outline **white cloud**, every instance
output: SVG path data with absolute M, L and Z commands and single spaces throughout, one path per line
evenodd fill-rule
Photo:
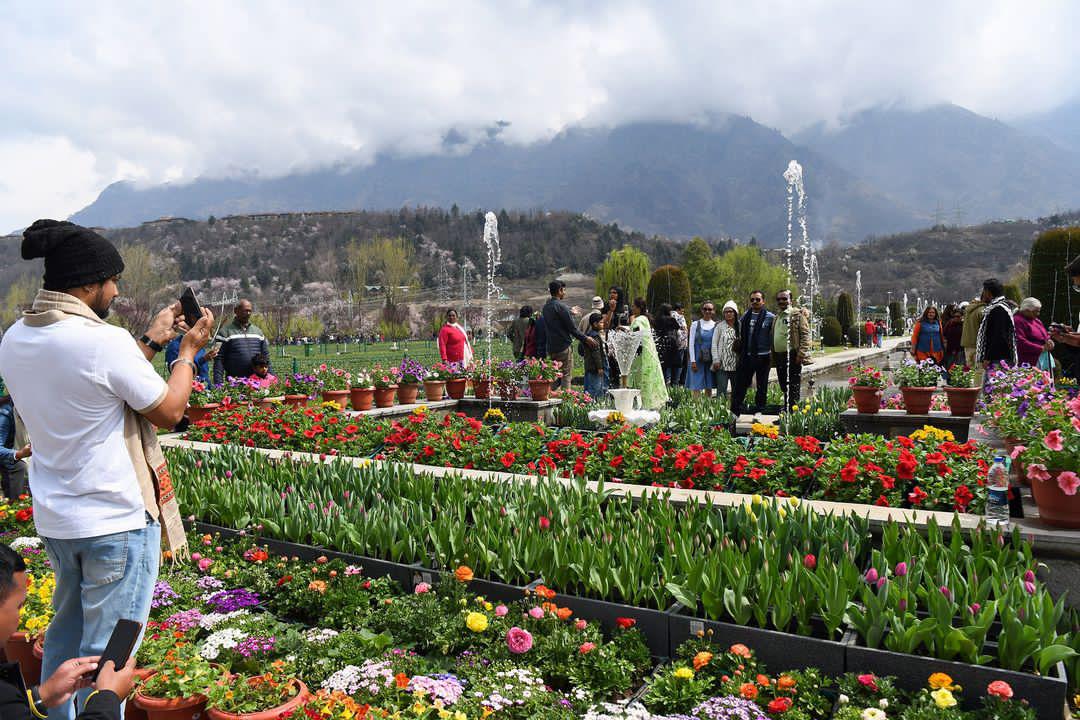
M 500 2 L 400 0 L 396 2 L 104 3 L 11 3 L 0 6 L 0 183 L 0 230 L 24 225 L 41 215 L 64 216 L 82 207 L 106 182 L 129 177 L 153 183 L 242 170 L 271 174 L 341 161 L 364 162 L 378 150 L 435 151 L 451 126 L 474 138 L 497 119 L 512 122 L 503 136 L 519 143 L 549 136 L 569 124 L 611 124 L 640 119 L 693 119 L 714 111 L 739 112 L 786 131 L 883 103 L 925 104 L 949 100 L 998 118 L 1051 108 L 1077 94 L 1080 63 L 1067 35 L 1080 18 L 1080 6 L 1067 2 L 943 2 L 883 3 L 807 1 Z

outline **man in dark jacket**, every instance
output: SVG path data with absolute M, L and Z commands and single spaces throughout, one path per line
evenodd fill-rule
M 250 375 L 252 358 L 260 354 L 270 357 L 270 348 L 262 330 L 250 322 L 253 306 L 250 300 L 244 299 L 239 301 L 234 310 L 234 320 L 221 328 L 214 340 L 217 352 L 214 362 L 214 383 L 219 384 L 229 377 L 246 377 Z
M 542 314 L 546 339 L 546 350 L 548 357 L 561 363 L 563 375 L 555 386 L 570 389 L 572 370 L 572 354 L 571 347 L 573 339 L 578 339 L 591 349 L 597 346 L 597 341 L 585 335 L 576 326 L 569 309 L 562 300 L 565 296 L 565 283 L 555 279 L 549 285 L 550 298 L 544 306 Z
M 4 720 L 31 720 L 47 718 L 48 710 L 71 702 L 76 690 L 91 686 L 88 676 L 97 669 L 99 657 L 94 656 L 69 659 L 60 665 L 53 675 L 37 686 L 26 688 L 19 665 L 15 663 L 0 663 L 0 717 Z M 135 657 L 133 653 L 126 666 L 117 672 L 110 660 L 103 666 L 94 685 L 95 691 L 90 694 L 76 720 L 121 720 L 121 700 L 130 694 L 134 679 Z M 6 545 L 0 544 L 0 636 L 9 637 L 17 630 L 19 623 L 19 610 L 27 597 L 27 582 L 26 567 L 22 557 Z
M 521 360 L 526 356 L 525 347 L 525 341 L 527 333 L 532 321 L 532 316 L 533 312 L 531 307 L 527 305 L 521 308 L 518 317 L 512 323 L 508 334 L 512 344 L 513 353 L 516 360 Z
M 755 405 L 749 411 L 760 412 L 766 404 L 769 373 L 774 331 L 775 315 L 765 308 L 763 291 L 756 290 L 750 294 L 750 308 L 740 319 L 740 333 L 741 345 L 735 383 L 731 398 L 733 414 L 739 415 L 743 412 L 747 393 L 752 380 L 756 383 Z
M 1014 367 L 1017 362 L 1013 309 L 1015 309 L 1005 296 L 1003 285 L 997 278 L 990 278 L 984 281 L 981 299 L 985 306 L 977 337 L 976 360 L 988 369 L 1004 361 Z

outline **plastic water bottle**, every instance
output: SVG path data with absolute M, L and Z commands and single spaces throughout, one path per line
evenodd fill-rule
M 985 508 L 985 519 L 988 527 L 1007 530 L 1009 525 L 1009 506 L 1008 502 L 1009 482 L 1009 474 L 1005 457 L 1000 455 L 994 458 L 993 463 L 989 469 L 986 483 L 987 497 Z

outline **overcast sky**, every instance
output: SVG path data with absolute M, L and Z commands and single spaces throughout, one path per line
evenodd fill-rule
M 836 123 L 854 111 L 891 102 L 915 107 L 947 100 L 1000 119 L 1053 108 L 1079 94 L 1080 57 L 1072 37 L 1080 19 L 1080 3 L 1039 1 L 766 2 L 762 0 L 521 2 L 512 0 L 293 2 L 71 2 L 0 0 L 0 233 L 26 225 L 38 217 L 64 217 L 91 202 L 105 185 L 120 178 L 152 183 L 243 171 L 267 175 L 336 162 L 365 162 L 376 150 L 423 151 L 436 149 L 449 127 L 473 137 L 498 119 L 511 122 L 503 137 L 518 143 L 548 137 L 570 124 L 609 125 L 640 119 L 692 120 L 713 112 L 737 112 L 787 132 L 820 120 Z

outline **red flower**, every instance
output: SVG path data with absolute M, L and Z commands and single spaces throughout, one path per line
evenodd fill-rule
M 803 564 L 805 568 L 812 570 L 816 567 L 817 562 L 816 557 L 812 554 L 806 554 L 803 560 Z
M 772 714 L 781 714 L 790 710 L 793 704 L 791 698 L 785 696 L 783 697 L 778 697 L 769 702 L 767 706 L 768 712 Z
M 624 461 L 623 455 L 618 455 L 611 459 L 609 465 L 613 468 L 619 468 Z
M 974 496 L 970 489 L 965 484 L 957 487 L 954 494 L 954 501 L 958 508 L 963 512 L 974 498 Z
M 913 490 L 908 495 L 909 501 L 914 505 L 919 505 L 928 496 L 926 492 L 922 490 L 919 486 L 915 486 Z
M 548 530 L 550 527 L 550 521 L 548 517 L 544 516 L 540 516 L 538 522 L 541 530 Z
M 891 506 L 889 502 L 885 495 L 880 495 L 878 499 L 874 501 L 874 505 L 878 506 L 887 507 Z
M 795 470 L 797 477 L 802 478 L 810 476 L 814 473 L 814 469 L 809 467 L 803 466 L 797 466 Z
M 506 468 L 510 468 L 514 463 L 516 459 L 516 455 L 512 452 L 506 452 L 500 459 L 501 464 Z
M 855 482 L 859 471 L 859 463 L 855 458 L 851 458 L 841 470 L 840 473 L 841 478 L 844 482 L 851 483 Z
M 33 508 L 25 508 L 25 509 L 17 511 L 15 514 L 15 519 L 21 522 L 26 522 L 32 519 L 33 513 Z
M 939 452 L 930 452 L 925 457 L 925 462 L 929 464 L 937 464 L 942 463 L 946 460 L 943 454 Z
M 636 624 L 636 620 L 632 618 L 622 617 L 617 617 L 615 622 L 617 626 L 622 629 L 627 629 L 632 628 Z

